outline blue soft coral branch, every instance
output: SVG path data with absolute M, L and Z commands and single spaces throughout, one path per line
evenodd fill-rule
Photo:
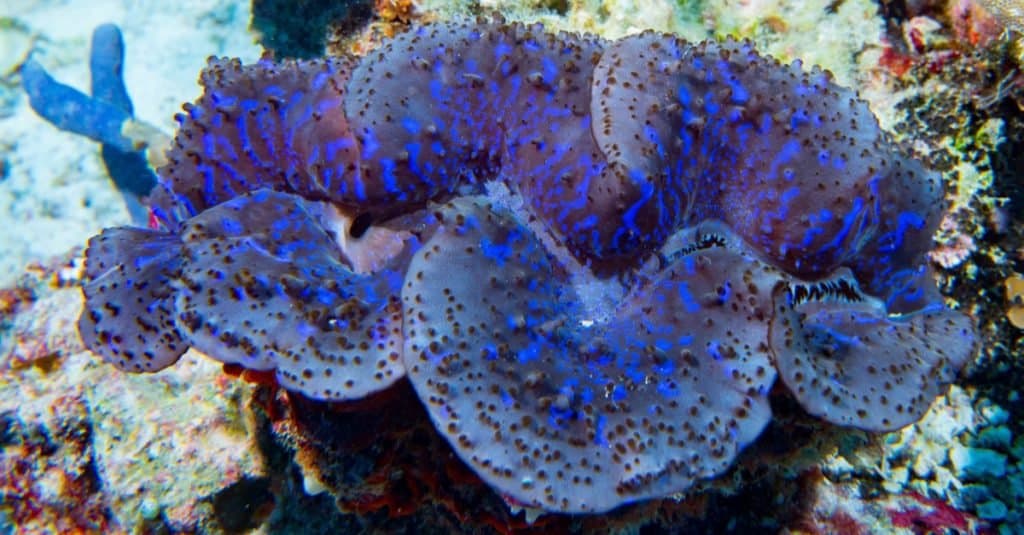
M 29 97 L 32 108 L 42 117 L 62 130 L 85 136 L 95 141 L 126 151 L 134 150 L 131 140 L 121 133 L 122 126 L 132 115 L 117 107 L 89 96 L 69 86 L 59 83 L 50 76 L 41 65 L 33 60 L 28 60 L 21 69 L 23 85 Z
M 127 113 L 129 116 L 133 115 L 132 103 L 123 82 L 122 70 L 124 54 L 124 46 L 122 36 L 118 26 L 111 24 L 104 24 L 95 28 L 92 36 L 90 60 L 91 90 L 94 99 L 113 105 Z
M 133 141 L 122 133 L 126 122 L 133 117 L 132 104 L 123 83 L 122 68 L 124 48 L 120 30 L 114 24 L 104 24 L 95 29 L 92 38 L 90 61 L 92 97 L 53 79 L 38 62 L 28 60 L 21 69 L 23 84 L 33 109 L 42 117 L 62 130 L 85 136 L 102 144 L 101 154 L 109 175 L 123 195 L 134 222 L 146 224 L 149 214 L 139 199 L 149 194 L 156 183 L 156 178 L 141 151 L 137 150 Z
M 111 24 L 104 24 L 97 27 L 93 32 L 90 57 L 91 91 L 95 99 L 115 106 L 132 116 L 133 106 L 124 84 L 122 70 L 124 54 L 124 46 L 122 36 L 118 26 Z M 101 155 L 109 175 L 122 193 L 133 221 L 139 224 L 146 224 L 148 220 L 148 210 L 139 199 L 148 195 L 156 183 L 156 178 L 142 152 L 135 150 L 126 151 L 114 145 L 104 144 L 101 148 Z

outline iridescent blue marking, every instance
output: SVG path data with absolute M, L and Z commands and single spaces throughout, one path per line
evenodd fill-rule
M 781 217 L 784 219 L 786 215 L 785 206 L 789 205 L 794 199 L 798 197 L 800 193 L 800 189 L 797 187 L 790 187 L 783 191 L 780 197 L 780 200 L 782 204 L 782 208 Z
M 258 157 L 254 153 L 248 129 L 249 125 L 248 119 L 249 113 L 257 108 L 259 103 L 252 99 L 246 99 L 241 102 L 240 106 L 243 113 L 236 119 L 236 127 L 238 134 L 240 146 L 245 153 L 250 154 L 253 159 L 262 164 Z
M 608 444 L 607 439 L 605 435 L 605 431 L 607 423 L 607 417 L 603 414 L 599 414 L 595 420 L 594 429 L 594 443 L 599 446 L 607 446 Z
M 224 189 L 225 192 L 237 192 L 236 188 L 231 187 L 231 184 L 236 184 L 242 192 L 252 190 L 251 182 L 246 175 L 242 173 L 232 166 L 223 161 L 214 161 L 211 167 L 215 167 L 228 176 L 229 178 Z
M 549 57 L 545 55 L 541 58 L 544 80 L 554 80 L 558 75 L 559 71 L 558 67 L 554 61 Z
M 298 321 L 296 326 L 296 330 L 300 338 L 306 338 L 313 337 L 319 334 L 319 329 L 309 323 L 305 321 Z
M 322 99 L 315 103 L 316 111 L 321 114 L 327 114 L 334 110 L 341 108 L 342 104 L 340 99 Z
M 214 108 L 230 108 L 235 106 L 238 102 L 239 98 L 233 95 L 225 95 L 216 90 L 211 93 L 211 99 L 214 105 Z M 194 106 L 193 109 L 200 117 L 206 112 L 199 106 Z
M 316 298 L 318 302 L 326 306 L 333 305 L 336 299 L 336 296 L 328 290 L 322 287 L 317 287 L 315 291 L 316 293 Z
M 376 135 L 373 129 L 368 128 L 364 132 L 362 143 L 362 155 L 364 159 L 371 159 L 380 147 L 380 144 L 377 140 Z
M 798 108 L 794 109 L 792 115 L 790 119 L 790 127 L 796 131 L 800 126 L 808 124 L 811 121 L 806 110 L 802 108 Z
M 327 163 L 331 163 L 335 161 L 339 152 L 354 147 L 354 142 L 351 138 L 343 137 L 331 140 L 324 144 L 326 161 Z M 313 153 L 311 153 L 308 164 L 311 165 L 316 159 Z M 319 146 L 314 145 L 313 150 L 317 156 L 319 153 Z
M 493 261 L 497 267 L 502 267 L 512 254 L 513 250 L 509 243 L 496 243 L 485 237 L 481 240 L 480 247 L 481 251 L 485 257 Z
M 720 107 L 715 100 L 713 93 L 710 91 L 704 95 L 704 108 L 707 114 L 713 116 L 717 114 L 720 109 Z
M 508 44 L 504 42 L 499 42 L 495 44 L 493 51 L 495 60 L 501 60 L 505 56 L 512 52 L 512 47 Z
M 515 401 L 505 388 L 500 388 L 500 396 L 504 407 L 509 408 L 514 405 Z
M 661 363 L 655 366 L 654 369 L 658 374 L 669 377 L 673 376 L 676 370 L 676 361 L 672 358 L 667 358 Z
M 677 94 L 677 99 L 679 103 L 683 106 L 684 110 L 688 110 L 691 104 L 692 98 L 687 87 L 685 85 L 681 85 L 678 89 Z M 684 114 L 684 123 L 686 122 L 686 118 Z
M 203 148 L 205 155 L 211 158 L 216 158 L 217 151 L 216 150 L 216 140 L 213 134 L 209 133 L 204 133 L 202 137 L 202 142 Z
M 710 340 L 707 345 L 706 349 L 708 354 L 716 361 L 722 361 L 723 357 L 721 352 L 720 345 L 717 340 Z
M 313 91 L 318 91 L 323 88 L 329 78 L 331 73 L 327 71 L 323 71 L 316 74 L 313 78 L 311 83 L 311 87 Z
M 799 141 L 795 140 L 789 140 L 779 149 L 771 164 L 770 169 L 766 176 L 770 177 L 774 177 L 778 175 L 778 168 L 794 159 L 799 153 L 801 149 Z
M 268 154 L 271 162 L 277 161 L 277 140 L 273 134 L 281 131 L 280 125 L 276 121 L 276 117 L 268 112 L 265 108 L 263 113 L 258 113 L 255 117 L 258 127 L 258 131 L 265 150 Z
M 616 236 L 627 230 L 640 234 L 640 229 L 636 221 L 636 217 L 640 210 L 644 207 L 654 194 L 654 184 L 646 179 L 643 173 L 638 170 L 634 170 L 630 172 L 630 176 L 634 183 L 640 185 L 640 198 L 635 202 L 623 213 L 622 220 L 625 228 L 619 230 Z
M 658 382 L 657 391 L 663 398 L 670 399 L 678 397 L 681 393 L 676 383 L 669 379 Z
M 833 249 L 843 251 L 843 244 L 849 242 L 852 250 L 847 250 L 845 254 L 854 254 L 860 247 L 860 237 L 873 226 L 873 218 L 868 212 L 868 208 L 861 197 L 855 197 L 851 208 L 843 218 L 843 225 L 832 240 L 821 247 L 822 252 Z M 852 232 L 853 238 L 849 238 Z
M 410 117 L 406 117 L 401 120 L 401 125 L 405 128 L 406 132 L 412 135 L 417 135 L 420 131 L 420 126 L 419 122 L 414 119 Z
M 809 332 L 810 336 L 809 339 L 815 346 L 833 354 L 841 354 L 848 351 L 850 347 L 860 346 L 861 344 L 859 337 L 845 334 L 829 326 L 818 323 L 805 324 L 805 332 Z
M 686 311 L 691 314 L 695 314 L 701 310 L 701 307 L 691 293 L 688 282 L 684 281 L 677 282 L 677 293 Z
M 212 168 L 208 165 L 200 164 L 195 167 L 196 169 L 203 178 L 203 190 L 206 203 L 210 205 L 216 204 L 219 195 L 216 190 L 216 185 L 215 175 Z
M 921 230 L 925 224 L 925 219 L 917 213 L 904 211 L 899 214 L 897 218 L 897 228 L 887 233 L 880 236 L 877 241 L 881 244 L 878 251 L 885 253 L 891 253 L 896 251 L 903 245 L 904 237 L 908 229 L 912 228 L 916 230 Z
M 381 158 L 379 162 L 382 168 L 382 178 L 385 191 L 393 196 L 396 201 L 404 201 L 406 197 L 405 192 L 400 189 L 395 172 L 396 166 L 394 160 L 385 158 Z

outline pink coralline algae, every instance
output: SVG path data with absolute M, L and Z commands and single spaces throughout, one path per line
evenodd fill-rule
M 975 335 L 971 319 L 944 306 L 925 258 L 942 211 L 939 176 L 899 153 L 855 92 L 832 84 L 829 73 L 759 56 L 748 42 L 688 43 L 672 36 L 646 33 L 612 41 L 493 20 L 415 26 L 364 57 L 240 64 L 237 60 L 212 60 L 201 78 L 206 92 L 179 117 L 180 127 L 151 201 L 160 229 L 114 228 L 90 240 L 81 333 L 88 347 L 122 370 L 145 373 L 172 365 L 189 346 L 223 362 L 253 370 L 273 370 L 281 386 L 319 400 L 357 400 L 408 378 L 438 429 L 465 462 L 510 502 L 556 512 L 602 512 L 624 503 L 670 495 L 723 472 L 772 418 L 767 395 L 778 377 L 805 410 L 832 423 L 879 431 L 896 429 L 917 420 L 973 354 Z

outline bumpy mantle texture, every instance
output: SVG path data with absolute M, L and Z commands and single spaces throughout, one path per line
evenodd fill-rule
M 824 72 L 759 56 L 747 42 L 692 43 L 650 32 L 613 41 L 498 21 L 462 21 L 414 27 L 365 57 L 258 63 L 213 59 L 201 77 L 206 92 L 186 110 L 151 202 L 160 229 L 110 228 L 89 242 L 81 333 L 89 348 L 128 372 L 156 371 L 174 363 L 188 347 L 252 370 L 274 370 L 283 387 L 323 401 L 360 399 L 408 377 L 441 434 L 482 478 L 510 501 L 557 512 L 603 512 L 624 503 L 676 493 L 726 470 L 743 447 L 755 440 L 772 417 L 767 396 L 777 377 L 808 412 L 833 423 L 883 432 L 915 422 L 973 354 L 975 335 L 971 319 L 944 306 L 925 258 L 941 212 L 939 176 L 897 152 L 863 101 Z

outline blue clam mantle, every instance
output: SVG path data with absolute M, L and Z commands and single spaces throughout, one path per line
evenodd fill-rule
M 408 377 L 439 430 L 487 483 L 520 503 L 559 512 L 599 512 L 636 500 L 665 496 L 723 472 L 772 418 L 767 393 L 778 378 L 808 412 L 835 423 L 882 432 L 915 422 L 973 354 L 974 328 L 968 316 L 944 308 L 925 259 L 942 207 L 938 175 L 896 151 L 864 103 L 823 73 L 759 56 L 748 43 L 690 43 L 652 32 L 608 42 L 592 36 L 547 33 L 540 27 L 479 20 L 416 26 L 365 57 L 243 65 L 234 60 L 213 60 L 201 77 L 206 92 L 179 117 L 180 127 L 151 201 L 161 229 L 110 228 L 90 241 L 81 332 L 90 349 L 127 371 L 155 371 L 171 365 L 191 346 L 221 361 L 275 372 L 282 386 L 320 400 L 357 400 Z

